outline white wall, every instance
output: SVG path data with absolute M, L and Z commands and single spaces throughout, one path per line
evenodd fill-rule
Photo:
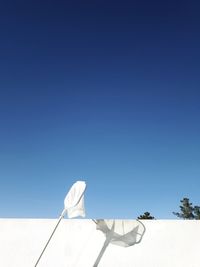
M 98 266 L 99 267 L 200 267 L 199 255 L 200 245 L 200 221 L 152 220 L 154 221 L 143 220 L 146 230 L 141 243 L 125 248 L 111 244 L 107 248 Z M 90 220 L 83 220 L 63 220 L 57 230 L 38 266 L 39 267 L 93 267 L 96 260 L 105 240 L 105 236 L 101 232 L 96 230 L 96 226 L 94 222 Z M 33 267 L 43 247 L 56 223 L 56 220 L 42 219 L 0 219 L 0 267 Z

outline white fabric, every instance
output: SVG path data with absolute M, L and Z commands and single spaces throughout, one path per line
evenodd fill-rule
M 67 213 L 68 217 L 68 218 L 72 218 L 80 216 L 85 217 L 84 197 L 84 192 L 86 188 L 86 183 L 83 181 L 77 181 L 77 182 L 73 184 L 66 197 L 65 196 L 64 204 L 65 210 L 64 208 L 64 213 Z

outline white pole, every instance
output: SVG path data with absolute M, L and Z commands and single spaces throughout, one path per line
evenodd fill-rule
M 52 233 L 43 249 L 35 265 L 33 266 L 36 267 L 37 266 L 39 262 L 47 247 L 49 243 L 55 232 L 57 228 L 64 216 L 61 214 L 61 216 L 60 216 L 56 225 Z
M 84 215 L 86 214 L 79 210 L 78 211 L 75 215 L 73 214 L 72 213 L 69 217 L 69 211 L 77 206 L 83 197 L 86 186 L 85 182 L 83 181 L 78 181 L 74 184 L 73 185 L 65 198 L 64 203 L 64 208 L 53 231 L 47 242 L 42 251 L 35 265 L 33 266 L 35 267 L 37 266 L 49 243 L 55 232 L 62 219 L 63 217 L 64 219 L 65 214 L 68 213 L 68 217 L 70 218 L 80 216 L 86 216 Z

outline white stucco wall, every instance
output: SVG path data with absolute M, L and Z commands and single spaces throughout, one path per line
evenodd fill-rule
M 99 267 L 190 267 L 200 267 L 199 255 L 200 247 L 200 221 L 153 220 L 153 221 L 144 220 L 143 222 L 146 228 L 146 232 L 141 243 L 125 248 L 110 244 L 107 248 L 98 266 Z M 96 225 L 90 220 L 65 220 L 62 221 L 37 267 L 93 267 L 100 251 L 105 240 L 105 236 L 101 232 L 96 230 Z M 43 247 L 56 223 L 56 220 L 51 219 L 0 219 L 0 267 L 33 267 Z

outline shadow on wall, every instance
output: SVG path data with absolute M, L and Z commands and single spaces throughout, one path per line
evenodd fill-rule
M 132 246 L 141 242 L 146 230 L 145 226 L 144 225 L 141 221 L 137 220 L 109 220 L 100 219 L 96 220 L 92 220 L 96 223 L 96 229 L 102 231 L 106 238 L 106 239 L 100 252 L 93 266 L 93 267 L 97 267 L 106 249 L 110 243 L 113 244 L 123 247 L 127 247 Z

